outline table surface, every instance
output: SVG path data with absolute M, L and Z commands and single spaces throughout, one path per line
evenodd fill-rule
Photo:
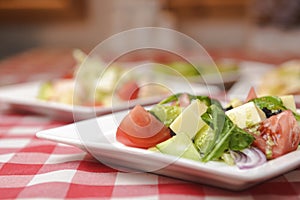
M 200 184 L 180 180 L 148 173 L 133 173 L 118 171 L 102 164 L 85 152 L 77 148 L 49 141 L 38 139 L 35 135 L 38 131 L 65 125 L 66 123 L 31 113 L 13 111 L 1 104 L 0 106 L 0 199 L 28 198 L 71 199 L 75 198 L 120 199 L 224 199 L 289 199 L 300 199 L 300 168 L 240 192 L 234 192 Z M 1 84 L 29 81 L 44 78 L 60 77 L 69 72 L 75 66 L 69 51 L 47 50 L 34 50 L 21 55 L 0 62 L 0 70 Z M 46 64 L 53 67 L 48 69 L 37 67 Z M 23 73 L 16 73 L 26 69 Z M 3 77 L 8 79 L 3 82 Z

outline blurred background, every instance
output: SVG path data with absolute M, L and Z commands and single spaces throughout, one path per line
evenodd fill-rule
M 0 60 L 28 49 L 44 47 L 51 48 L 80 48 L 89 50 L 93 48 L 100 42 L 106 39 L 113 34 L 136 27 L 153 26 L 165 27 L 177 30 L 190 36 L 212 52 L 220 52 L 226 55 L 230 52 L 242 53 L 255 56 L 274 55 L 276 58 L 300 54 L 300 0 L 294 0 L 204 0 L 77 0 L 0 0 Z M 171 38 L 159 38 L 165 42 L 174 43 Z

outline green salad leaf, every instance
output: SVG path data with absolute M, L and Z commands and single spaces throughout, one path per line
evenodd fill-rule
M 195 137 L 194 143 L 197 148 L 201 151 L 205 150 L 203 153 L 202 161 L 205 162 L 218 159 L 228 150 L 233 150 L 237 151 L 241 150 L 250 146 L 254 140 L 253 136 L 242 129 L 238 127 L 228 118 L 222 108 L 214 104 L 208 108 L 206 113 L 201 116 L 202 120 L 211 128 L 206 130 L 209 132 L 202 131 L 200 130 Z M 203 148 L 204 144 L 207 147 Z
M 263 97 L 256 98 L 252 100 L 250 101 L 252 101 L 256 104 L 255 105 L 261 109 L 266 108 L 272 111 L 282 110 L 286 110 L 287 109 L 283 104 L 282 100 L 278 97 L 274 96 L 265 96 Z
M 187 95 L 189 99 L 189 101 L 195 100 L 197 99 L 209 106 L 213 104 L 218 106 L 218 107 L 222 108 L 221 104 L 218 100 L 212 99 L 211 98 L 207 96 L 193 95 L 186 93 L 176 93 L 178 94 L 171 95 L 164 99 L 160 102 L 154 106 L 148 111 L 151 113 L 162 122 L 167 126 L 169 127 L 172 122 L 176 119 L 181 112 L 182 112 L 183 108 L 179 106 L 179 100 L 181 95 Z
M 252 100 L 250 101 L 253 101 L 257 107 L 261 109 L 266 108 L 269 110 L 272 110 L 270 111 L 275 112 L 279 110 L 287 110 L 287 109 L 283 104 L 282 100 L 278 97 L 274 96 L 262 96 L 264 97 L 259 97 Z M 297 113 L 293 112 L 294 115 L 297 121 L 300 121 L 300 115 Z

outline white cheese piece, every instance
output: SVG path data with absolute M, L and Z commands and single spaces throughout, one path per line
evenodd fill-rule
M 266 117 L 263 111 L 256 107 L 256 105 L 252 102 L 250 102 L 235 108 L 228 111 L 226 111 L 226 115 L 239 127 L 241 128 L 245 128 L 251 126 L 260 122 L 267 118 Z
M 184 109 L 182 113 L 174 120 L 170 126 L 171 129 L 176 133 L 183 133 L 187 134 L 190 139 L 194 138 L 194 137 L 199 130 L 205 125 L 205 122 L 202 120 L 201 115 L 206 112 L 207 108 L 206 104 L 202 102 L 199 100 L 193 100 L 190 105 Z
M 284 96 L 280 96 L 280 98 L 282 101 L 284 106 L 288 109 L 294 112 L 296 112 L 296 107 L 294 97 L 293 95 L 286 95 Z

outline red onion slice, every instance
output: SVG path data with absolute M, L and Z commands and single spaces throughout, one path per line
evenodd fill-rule
M 267 161 L 266 157 L 263 152 L 262 152 L 258 149 L 254 147 L 249 147 L 251 148 L 247 148 L 239 152 L 234 151 L 230 151 L 231 155 L 233 158 L 235 162 L 235 163 L 239 169 L 248 169 L 256 167 L 261 165 Z

